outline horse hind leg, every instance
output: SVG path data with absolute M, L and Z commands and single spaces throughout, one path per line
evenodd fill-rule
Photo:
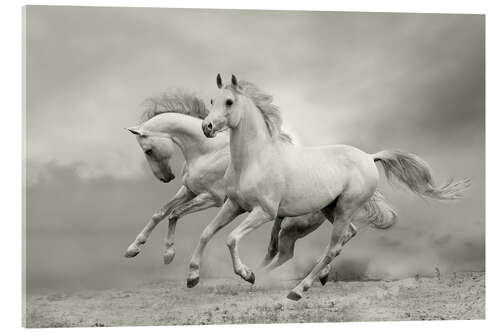
M 327 264 L 323 270 L 319 273 L 318 278 L 320 282 L 323 286 L 327 283 L 329 277 L 329 273 L 330 273 L 332 269 L 332 265 L 331 264 Z M 343 246 L 351 239 L 357 234 L 357 230 L 355 226 L 351 223 L 349 226 L 348 233 L 347 231 L 347 236 L 344 240 L 342 246 Z
M 311 286 L 313 281 L 317 278 L 319 274 L 340 252 L 343 245 L 349 237 L 348 234 L 350 222 L 358 208 L 360 207 L 363 202 L 355 201 L 349 201 L 343 197 L 343 200 L 336 202 L 337 200 L 333 202 L 322 210 L 324 214 L 332 223 L 332 228 L 333 228 L 329 244 L 326 249 L 324 254 L 309 274 L 289 293 L 287 297 L 292 300 L 298 300 L 302 298 L 303 292 L 307 291 Z
M 265 269 L 268 273 L 269 272 L 275 269 L 291 259 L 294 255 L 294 250 L 295 244 L 297 237 L 290 233 L 284 231 L 286 230 L 282 230 L 279 235 L 278 248 L 277 252 L 278 256 L 276 260 L 268 265 Z
M 197 196 L 191 200 L 180 205 L 173 209 L 168 218 L 169 222 L 168 231 L 164 241 L 165 245 L 163 256 L 164 264 L 168 264 L 172 262 L 175 256 L 174 242 L 175 240 L 175 230 L 178 220 L 183 216 L 206 209 L 211 207 L 216 206 L 216 202 L 210 194 L 203 193 Z
M 260 265 L 261 268 L 268 266 L 271 262 L 278 252 L 278 244 L 279 240 L 278 239 L 280 232 L 281 228 L 281 224 L 283 219 L 279 217 L 278 216 L 275 220 L 271 233 L 270 241 L 268 246 L 268 250 L 265 257 Z
M 145 244 L 150 235 L 154 229 L 173 209 L 179 205 L 192 199 L 196 195 L 184 186 L 182 186 L 173 198 L 167 203 L 162 207 L 156 211 L 148 222 L 142 230 L 136 237 L 134 241 L 130 244 L 125 253 L 124 256 L 128 258 L 131 258 L 136 256 L 140 253 L 141 249 L 140 247 Z
M 326 219 L 321 211 L 316 212 L 296 217 L 290 217 L 285 219 L 282 225 L 281 230 L 279 233 L 278 242 L 278 259 L 265 269 L 269 271 L 276 268 L 294 257 L 294 247 L 297 240 L 303 238 L 314 231 L 322 225 Z
M 280 266 L 294 257 L 294 249 L 296 241 L 306 236 L 318 228 L 326 220 L 322 212 L 318 211 L 313 213 L 304 215 L 297 217 L 290 217 L 285 219 L 278 236 L 278 259 L 266 267 L 266 271 L 270 271 Z

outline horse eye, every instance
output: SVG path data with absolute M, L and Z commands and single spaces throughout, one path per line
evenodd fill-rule
M 211 105 L 213 105 L 213 99 L 211 99 L 210 102 Z
M 227 100 L 226 101 L 226 106 L 231 106 L 233 103 L 233 101 L 229 99 Z
M 145 151 L 146 156 L 147 155 L 151 155 L 152 153 L 152 149 L 149 149 Z

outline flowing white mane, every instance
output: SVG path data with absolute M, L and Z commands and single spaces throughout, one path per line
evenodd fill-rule
M 290 136 L 282 130 L 282 124 L 283 122 L 279 108 L 276 105 L 272 104 L 273 98 L 272 96 L 264 92 L 253 83 L 243 80 L 239 80 L 238 83 L 239 88 L 238 92 L 246 96 L 252 100 L 255 105 L 260 111 L 263 117 L 269 132 L 272 136 L 278 135 L 279 139 L 285 142 L 291 143 L 292 141 Z M 231 89 L 231 84 L 226 87 Z
M 207 116 L 209 111 L 203 101 L 193 93 L 189 93 L 185 91 L 177 89 L 178 90 L 173 90 L 164 92 L 159 95 L 147 98 L 143 103 L 144 107 L 144 110 L 141 115 L 140 121 L 144 122 L 162 113 L 179 113 L 189 115 L 193 117 L 203 119 Z

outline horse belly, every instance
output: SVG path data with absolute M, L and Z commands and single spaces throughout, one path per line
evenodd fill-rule
M 282 198 L 278 211 L 278 216 L 297 216 L 320 210 L 335 200 L 342 191 L 343 187 L 343 181 L 330 172 L 323 172 L 321 176 L 317 173 L 312 175 L 305 172 L 296 173 L 295 181 L 288 182 L 284 195 Z

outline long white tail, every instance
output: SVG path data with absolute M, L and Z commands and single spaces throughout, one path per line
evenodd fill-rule
M 395 178 L 406 185 L 410 190 L 419 195 L 440 200 L 453 200 L 462 198 L 462 193 L 470 186 L 471 182 L 469 178 L 464 179 L 457 182 L 450 181 L 446 184 L 440 186 L 436 186 L 433 179 L 430 168 L 427 163 L 415 154 L 394 150 L 385 150 L 372 155 L 375 162 L 380 162 L 384 170 L 386 176 L 388 180 Z

